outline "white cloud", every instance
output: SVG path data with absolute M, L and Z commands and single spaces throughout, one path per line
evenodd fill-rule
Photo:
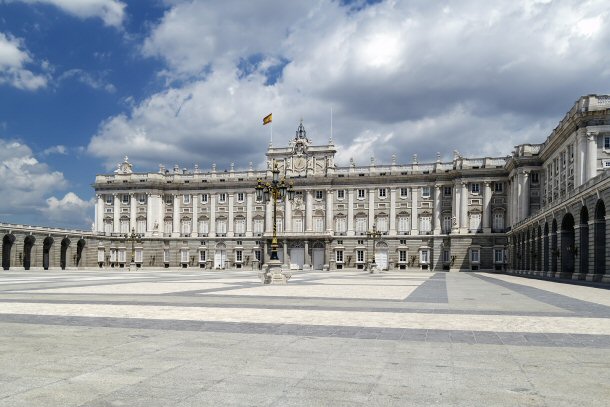
M 28 90 L 35 90 L 47 86 L 47 77 L 43 75 L 38 75 L 27 69 L 25 66 L 32 63 L 32 58 L 23 45 L 21 40 L 10 35 L 6 34 L 0 32 L 0 85 L 5 84 L 21 89 Z
M 260 126 L 263 115 L 274 112 L 274 144 L 285 146 L 293 136 L 300 117 L 304 117 L 309 136 L 318 144 L 328 140 L 330 107 L 334 108 L 334 140 L 340 148 L 339 163 L 346 164 L 351 156 L 364 165 L 373 154 L 379 162 L 389 162 L 392 153 L 397 153 L 399 162 L 410 161 L 413 152 L 423 159 L 434 159 L 438 150 L 447 158 L 455 148 L 467 156 L 508 155 L 516 143 L 542 141 L 581 94 L 608 92 L 610 28 L 598 22 L 609 19 L 605 1 L 519 1 L 499 3 L 476 0 L 465 0 L 441 7 L 432 2 L 408 1 L 385 1 L 356 11 L 335 1 L 321 0 L 317 2 L 239 2 L 175 2 L 142 45 L 143 55 L 161 57 L 167 64 L 166 76 L 182 80 L 128 108 L 128 112 L 106 119 L 88 145 L 88 152 L 103 159 L 110 169 L 126 153 L 138 164 L 152 167 L 156 162 L 208 165 L 214 161 L 226 166 L 235 159 L 240 167 L 263 159 L 268 139 L 268 128 Z
M 42 154 L 46 156 L 47 155 L 55 154 L 66 155 L 68 154 L 68 149 L 63 145 L 56 145 L 43 150 Z
M 105 91 L 109 93 L 113 93 L 116 91 L 116 87 L 111 83 L 107 82 L 104 77 L 106 73 L 96 74 L 92 73 L 79 69 L 74 68 L 66 71 L 59 76 L 58 80 L 63 81 L 61 80 L 73 79 L 85 85 L 97 90 L 101 90 Z
M 42 213 L 47 217 L 47 219 L 56 224 L 62 224 L 71 225 L 75 224 L 88 226 L 93 221 L 90 215 L 91 210 L 94 204 L 94 200 L 85 201 L 72 192 L 67 192 L 63 198 L 59 199 L 54 196 L 50 197 L 46 201 L 47 206 L 41 209 Z
M 108 26 L 120 27 L 125 17 L 125 10 L 126 4 L 118 0 L 14 0 L 32 4 L 49 4 L 59 8 L 67 13 L 82 19 L 95 17 L 99 18 Z

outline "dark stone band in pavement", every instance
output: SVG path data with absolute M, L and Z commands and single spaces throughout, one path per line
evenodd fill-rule
M 49 316 L 14 314 L 0 314 L 0 323 L 11 323 L 114 328 L 145 329 L 175 331 L 188 331 L 245 334 L 290 335 L 300 336 L 323 337 L 424 342 L 459 343 L 524 346 L 585 348 L 610 348 L 610 335 L 510 332 L 476 331 L 396 328 L 382 328 L 347 326 L 332 326 L 310 325 L 223 322 L 172 320 L 157 320 L 134 318 L 86 317 L 74 316 Z

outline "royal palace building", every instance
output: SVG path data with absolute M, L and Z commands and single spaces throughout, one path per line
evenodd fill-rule
M 607 169 L 610 165 L 610 96 L 582 96 L 542 144 L 521 144 L 507 157 L 466 158 L 455 152 L 452 161 L 418 162 L 416 155 L 409 164 L 399 163 L 397 154 L 387 163 L 378 163 L 372 158 L 368 166 L 356 166 L 353 161 L 345 167 L 335 165 L 336 148 L 331 139 L 327 144 L 314 142 L 318 137 L 309 137 L 302 122 L 287 147 L 268 146 L 265 169 L 229 170 L 209 170 L 161 167 L 157 173 L 137 173 L 126 157 L 113 174 L 98 175 L 93 186 L 96 194 L 94 231 L 84 232 L 0 224 L 3 235 L 3 267 L 83 267 L 126 268 L 133 261 L 137 267 L 228 269 L 259 269 L 269 260 L 274 224 L 279 244 L 278 256 L 286 268 L 322 270 L 367 269 L 372 261 L 383 270 L 408 270 L 459 271 L 486 270 L 603 281 L 610 262 L 607 254 L 606 207 L 610 194 Z M 294 199 L 258 201 L 255 190 L 258 180 L 270 181 L 274 169 L 294 187 Z

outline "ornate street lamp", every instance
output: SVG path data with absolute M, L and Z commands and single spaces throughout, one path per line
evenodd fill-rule
M 368 231 L 366 234 L 368 239 L 373 239 L 373 258 L 371 264 L 371 268 L 370 272 L 373 273 L 376 268 L 375 258 L 376 246 L 376 239 L 377 239 L 381 236 L 381 232 L 377 231 L 376 226 L 374 223 L 372 230 L 373 231 Z
M 140 234 L 135 233 L 135 229 L 133 227 L 131 233 L 132 234 L 126 234 L 124 235 L 125 241 L 131 241 L 131 255 L 130 270 L 132 270 L 136 268 L 135 261 L 135 242 L 140 240 L 143 236 Z
M 273 162 L 272 177 L 271 182 L 265 182 L 261 179 L 259 179 L 255 188 L 257 200 L 267 203 L 272 199 L 273 205 L 273 233 L 271 247 L 271 261 L 279 261 L 278 253 L 277 252 L 278 246 L 276 220 L 277 201 L 287 199 L 293 201 L 295 193 L 292 182 L 288 185 L 287 185 L 285 176 L 280 179 L 280 172 L 277 163 Z

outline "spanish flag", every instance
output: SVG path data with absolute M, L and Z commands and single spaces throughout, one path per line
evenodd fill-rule
M 264 125 L 268 124 L 272 122 L 272 113 L 270 113 L 270 114 L 264 117 L 263 120 L 263 125 Z

